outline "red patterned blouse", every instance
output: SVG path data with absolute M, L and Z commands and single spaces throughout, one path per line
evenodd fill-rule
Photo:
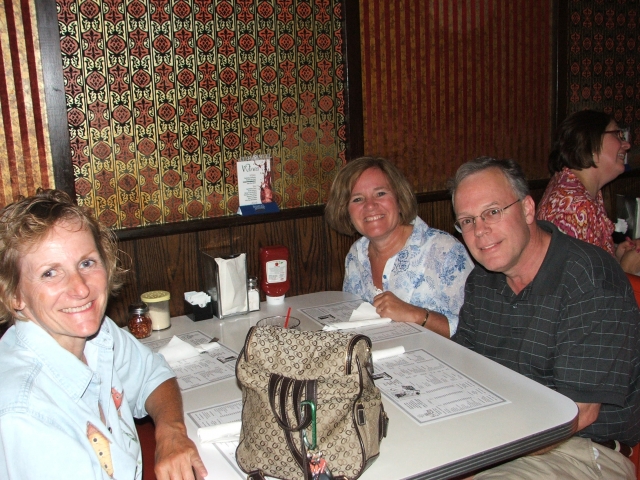
M 608 218 L 604 205 L 601 190 L 594 199 L 574 173 L 569 168 L 564 168 L 561 172 L 557 172 L 551 179 L 537 209 L 537 219 L 546 220 L 556 225 L 560 230 L 569 235 L 600 247 L 615 256 L 615 249 L 612 237 L 614 226 L 613 222 Z

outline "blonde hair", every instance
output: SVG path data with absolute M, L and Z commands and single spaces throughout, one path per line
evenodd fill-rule
M 118 264 L 116 239 L 112 231 L 98 222 L 88 209 L 76 205 L 66 193 L 58 190 L 39 190 L 34 196 L 23 198 L 5 207 L 0 213 L 0 324 L 14 324 L 16 313 L 11 304 L 20 282 L 20 259 L 25 250 L 41 242 L 56 224 L 62 221 L 76 221 L 93 236 L 98 252 L 106 270 L 108 290 L 112 295 L 122 286 L 125 272 Z

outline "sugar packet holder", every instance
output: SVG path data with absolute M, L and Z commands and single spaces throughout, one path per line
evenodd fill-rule
M 184 308 L 185 314 L 193 321 L 199 321 L 213 318 L 214 315 L 212 302 L 210 296 L 203 292 L 185 292 Z

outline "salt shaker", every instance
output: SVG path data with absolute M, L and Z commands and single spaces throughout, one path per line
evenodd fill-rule
M 148 306 L 142 302 L 137 302 L 129 305 L 129 315 L 128 326 L 129 330 L 133 336 L 139 339 L 142 339 L 150 336 L 152 331 L 152 322 L 148 313 L 149 311 Z
M 257 277 L 248 277 L 248 291 L 249 307 L 249 311 L 256 311 L 260 309 L 260 294 L 258 286 L 258 281 Z

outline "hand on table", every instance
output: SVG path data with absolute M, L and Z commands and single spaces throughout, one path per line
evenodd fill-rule
M 620 259 L 620 264 L 623 270 L 627 273 L 636 274 L 636 275 L 640 274 L 640 239 L 636 240 L 630 240 L 633 246 L 631 248 L 627 248 L 623 254 Z
M 165 425 L 159 430 L 156 426 L 155 475 L 158 480 L 200 480 L 205 478 L 208 473 L 198 453 L 196 446 L 188 437 L 184 428 L 184 424 L 180 425 Z
M 416 323 L 420 325 L 424 322 L 427 311 L 425 308 L 415 306 L 399 299 L 396 295 L 389 291 L 386 291 L 374 297 L 373 304 L 378 314 L 382 317 L 387 317 L 398 322 L 405 322 Z M 429 329 L 447 338 L 450 338 L 450 330 L 448 318 L 443 315 L 430 310 L 427 322 L 424 326 Z
M 389 290 L 373 297 L 373 305 L 376 309 L 376 312 L 382 317 L 388 317 L 395 321 L 404 322 L 422 323 L 425 316 L 425 309 L 412 305 L 401 300 Z
M 634 240 L 628 237 L 616 247 L 615 256 L 621 264 L 623 256 L 627 253 L 631 251 L 636 250 L 640 253 L 640 239 Z
M 146 409 L 154 421 L 156 446 L 155 457 L 155 472 L 157 480 L 199 480 L 205 478 L 208 473 L 198 453 L 197 447 L 188 437 L 183 417 L 182 399 L 178 384 L 175 378 L 171 378 L 162 383 L 150 394 L 145 403 Z

